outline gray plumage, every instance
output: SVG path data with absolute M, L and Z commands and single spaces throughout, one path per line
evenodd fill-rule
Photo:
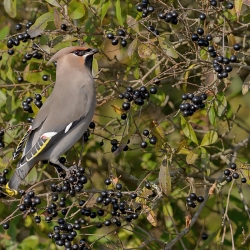
M 57 61 L 56 78 L 56 82 L 53 91 L 39 111 L 33 122 L 30 133 L 21 158 L 15 171 L 8 184 L 9 188 L 16 190 L 20 184 L 37 162 L 43 160 L 47 160 L 54 164 L 58 165 L 65 168 L 58 160 L 60 156 L 68 150 L 80 139 L 92 120 L 96 103 L 95 85 L 92 75 L 92 66 L 93 54 L 97 53 L 97 50 L 84 48 L 79 46 L 73 46 L 61 50 L 52 57 L 49 62 Z

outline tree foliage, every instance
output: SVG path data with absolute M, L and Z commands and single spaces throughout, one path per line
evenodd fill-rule
M 4 1 L 0 8 L 0 94 L 1 122 L 0 141 L 1 196 L 0 209 L 1 214 L 0 245 L 4 249 L 222 249 L 248 249 L 250 230 L 249 198 L 246 194 L 249 190 L 249 119 L 250 53 L 249 47 L 250 23 L 249 1 L 180 1 L 82 0 Z M 41 106 L 52 91 L 55 80 L 55 65 L 47 65 L 48 60 L 59 50 L 73 44 L 100 49 L 93 62 L 93 73 L 96 82 L 97 104 L 94 118 L 88 131 L 83 131 L 83 138 L 60 159 L 69 167 L 75 164 L 80 166 L 67 174 L 46 162 L 41 162 L 30 172 L 17 196 L 10 196 L 5 185 L 14 171 L 19 159 L 12 160 L 12 154 Z

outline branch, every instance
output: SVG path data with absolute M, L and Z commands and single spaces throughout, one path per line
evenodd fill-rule
M 207 195 L 204 197 L 204 201 L 203 201 L 194 215 L 189 226 L 190 227 L 188 227 L 181 231 L 179 235 L 164 247 L 164 250 L 170 250 L 184 235 L 188 234 L 188 233 L 193 225 L 194 225 L 199 216 L 206 204 L 206 201 L 207 203 L 209 197 L 208 190 L 206 190 Z

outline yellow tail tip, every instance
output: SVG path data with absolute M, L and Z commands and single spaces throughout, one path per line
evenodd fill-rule
M 13 189 L 10 189 L 8 182 L 6 185 L 6 191 L 8 195 L 13 196 L 18 194 L 17 190 Z

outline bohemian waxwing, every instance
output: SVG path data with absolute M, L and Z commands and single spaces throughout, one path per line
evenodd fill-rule
M 96 104 L 95 84 L 92 75 L 92 67 L 93 55 L 99 51 L 95 49 L 89 49 L 79 46 L 73 46 L 62 49 L 53 56 L 48 63 L 57 61 L 56 76 L 56 82 L 53 91 L 39 111 L 32 124 L 18 146 L 14 154 L 14 160 L 22 150 L 26 142 L 23 152 L 22 157 L 18 164 L 14 174 L 11 178 L 6 187 L 12 190 L 12 194 L 16 194 L 16 191 L 21 182 L 28 174 L 35 164 L 42 160 L 46 160 L 65 169 L 66 167 L 59 162 L 59 157 L 73 146 L 82 136 L 85 131 L 88 127 L 93 117 Z

